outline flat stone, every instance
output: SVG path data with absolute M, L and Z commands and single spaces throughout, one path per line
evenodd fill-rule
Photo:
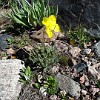
M 80 96 L 80 86 L 78 82 L 76 82 L 70 78 L 66 76 L 59 73 L 55 76 L 55 78 L 58 84 L 58 86 L 61 90 L 65 90 L 65 92 L 70 94 L 71 96 L 75 97 L 75 100 L 77 100 Z
M 80 63 L 75 66 L 77 72 L 80 72 L 88 67 L 87 65 L 83 63 Z
M 0 100 L 16 100 L 19 95 L 19 94 L 21 90 L 21 84 L 18 82 L 19 78 L 20 68 L 21 70 L 23 66 L 24 68 L 24 64 L 22 64 L 22 61 L 17 59 L 12 59 L 14 60 L 10 59 L 7 59 L 9 60 L 0 60 Z

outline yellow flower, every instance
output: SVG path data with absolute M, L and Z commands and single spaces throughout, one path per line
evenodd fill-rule
M 46 32 L 49 38 L 52 38 L 53 37 L 53 33 L 51 29 L 47 28 L 46 27 Z
M 48 18 L 49 20 L 52 24 L 56 24 L 56 17 L 54 15 L 50 15 Z
M 54 29 L 55 32 L 60 32 L 60 28 L 58 24 L 55 24 Z
M 56 22 L 56 17 L 53 15 L 48 16 L 50 17 L 44 17 L 42 23 L 45 27 L 46 29 L 46 33 L 47 33 L 49 38 L 52 38 L 53 36 L 53 32 L 52 34 L 53 30 L 55 32 L 59 32 L 60 31 L 60 27 L 59 26 Z
M 50 23 L 48 23 L 48 18 L 44 17 L 42 23 L 43 25 L 48 26 L 46 25 Z

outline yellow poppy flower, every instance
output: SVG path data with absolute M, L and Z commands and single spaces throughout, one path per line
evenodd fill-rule
M 55 32 L 59 32 L 60 31 L 60 27 L 59 26 L 56 22 L 56 17 L 53 15 L 48 16 L 50 17 L 44 17 L 42 23 L 45 27 L 46 29 L 46 33 L 47 33 L 49 38 L 52 38 L 53 36 L 53 32 L 52 34 L 53 30 Z
M 56 24 L 56 17 L 54 15 L 50 15 L 48 18 L 50 22 L 50 23 L 55 24 Z
M 46 32 L 49 38 L 52 38 L 53 36 L 52 30 L 48 28 L 46 28 Z
M 42 24 L 46 26 L 46 25 L 50 23 L 48 23 L 48 18 L 44 17 L 42 23 Z
M 57 23 L 54 27 L 54 31 L 56 32 L 60 32 L 60 28 L 58 24 Z

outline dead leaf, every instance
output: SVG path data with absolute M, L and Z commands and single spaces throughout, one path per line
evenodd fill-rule
M 15 54 L 15 50 L 12 49 L 12 48 L 8 48 L 10 49 L 7 49 L 7 54 L 10 55 L 8 54 L 12 55 Z
M 31 45 L 28 45 L 24 47 L 25 50 L 30 52 L 33 48 Z

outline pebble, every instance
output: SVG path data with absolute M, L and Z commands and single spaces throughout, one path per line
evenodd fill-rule
M 0 50 L 5 50 L 7 47 L 8 46 L 7 39 L 12 39 L 13 37 L 11 35 L 3 34 L 1 35 L 0 36 Z
M 77 58 L 76 57 L 80 54 L 81 49 L 78 47 L 74 47 L 70 49 L 69 52 L 72 56 L 73 57 Z
M 58 84 L 58 88 L 59 88 L 67 93 L 68 93 L 72 96 L 76 98 L 76 100 L 80 97 L 80 90 L 81 92 L 79 83 L 66 76 L 59 73 L 55 76 L 55 78 Z
M 50 100 L 57 100 L 57 95 L 51 95 L 50 98 Z
M 91 53 L 91 49 L 85 49 L 84 48 L 83 53 L 89 55 Z
M 87 65 L 83 63 L 80 63 L 75 66 L 76 70 L 78 73 L 82 71 L 83 70 L 88 67 Z
M 82 89 L 81 91 L 83 95 L 86 95 L 87 93 L 87 91 Z

